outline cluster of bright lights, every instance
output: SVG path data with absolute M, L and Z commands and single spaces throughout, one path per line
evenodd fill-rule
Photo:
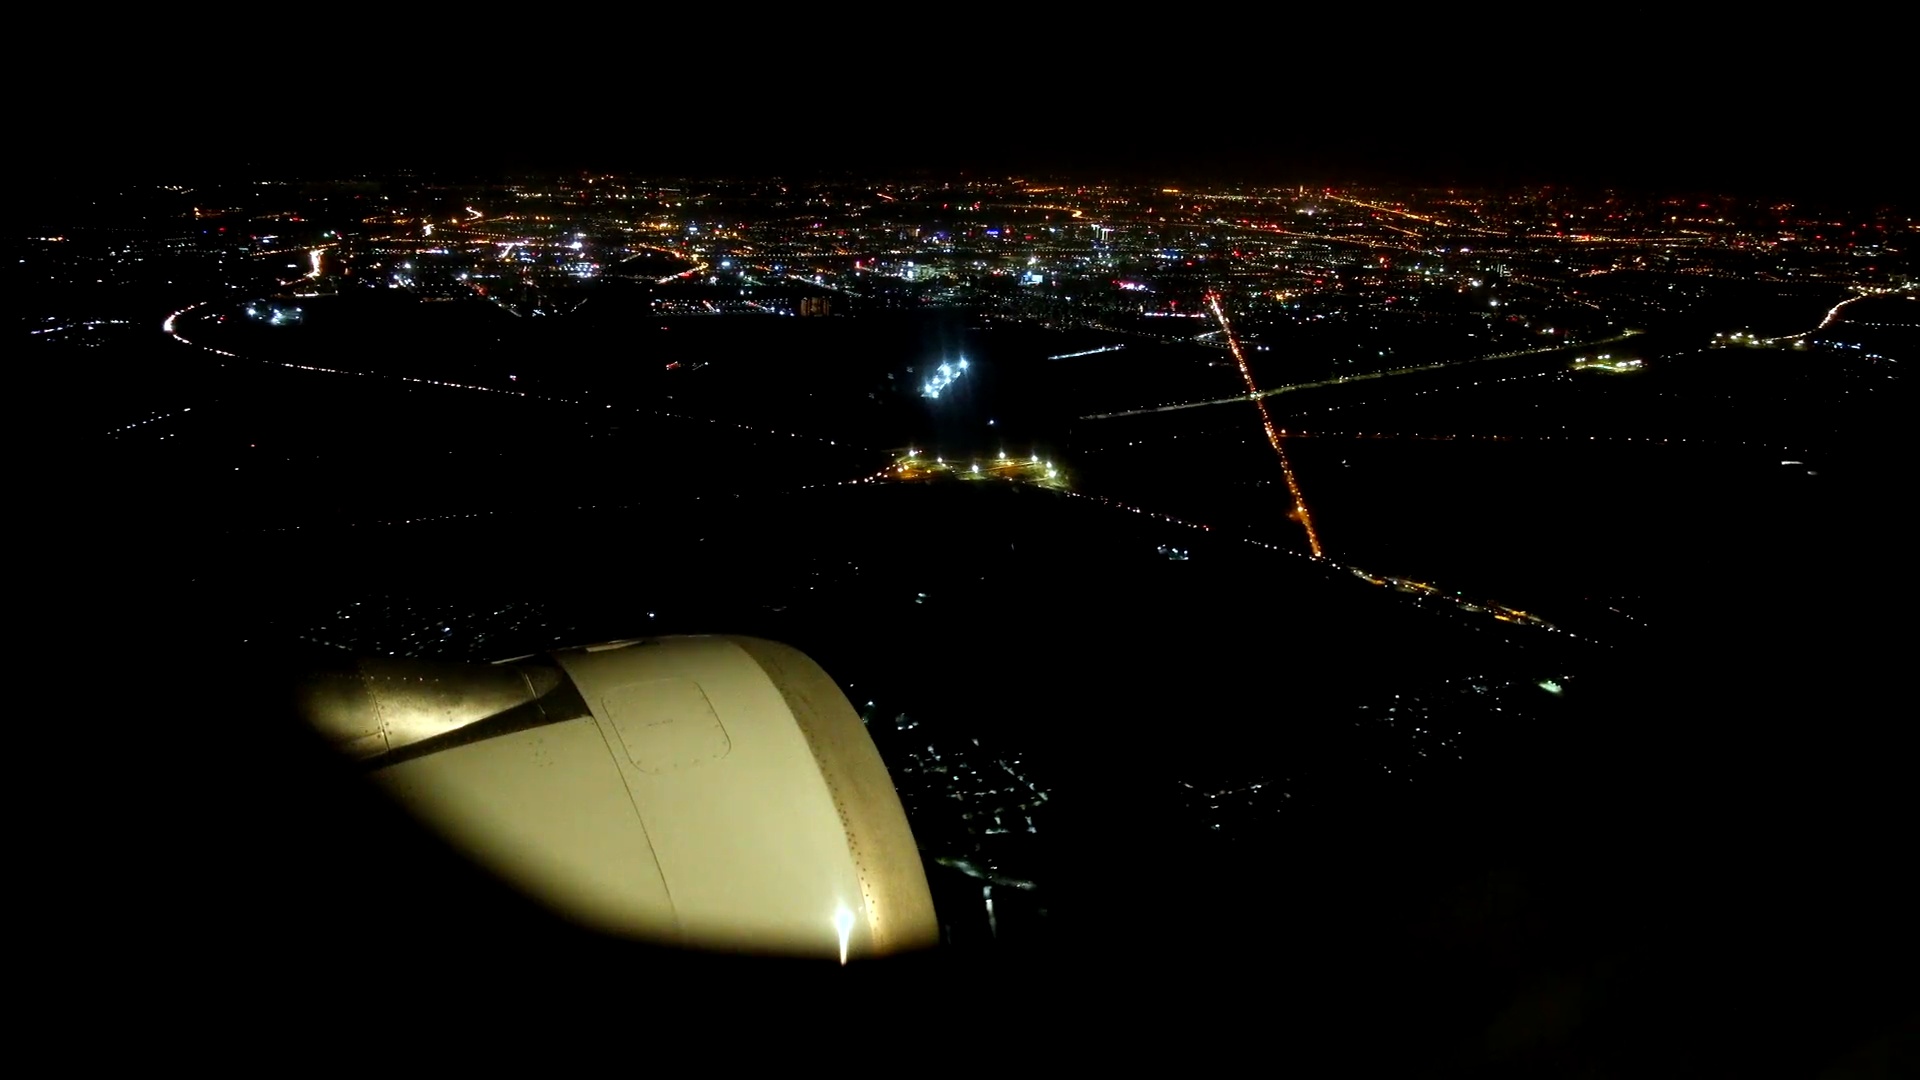
M 1002 449 L 991 463 L 969 462 L 959 474 L 964 479 L 997 479 L 1038 484 L 1051 487 L 1063 485 L 1058 467 L 1036 454 L 1029 457 L 1011 457 Z M 918 451 L 910 449 L 907 454 L 873 475 L 853 482 L 885 479 L 900 480 L 924 479 L 937 475 L 952 475 L 961 468 L 959 463 L 947 463 L 943 456 L 937 456 L 931 464 L 918 459 Z
M 1584 370 L 1596 370 L 1614 373 L 1637 371 L 1645 367 L 1644 359 L 1637 358 L 1614 360 L 1609 352 L 1592 358 L 1578 357 L 1574 362 L 1575 369 Z
M 939 365 L 936 377 L 923 383 L 922 395 L 930 399 L 937 399 L 943 390 L 954 383 L 968 369 L 968 361 L 963 358 L 952 364 L 944 363 Z
M 269 324 L 275 326 L 302 322 L 302 309 L 298 307 L 287 309 L 274 307 L 266 317 Z M 257 308 L 250 307 L 246 309 L 247 316 L 256 318 L 261 317 Z

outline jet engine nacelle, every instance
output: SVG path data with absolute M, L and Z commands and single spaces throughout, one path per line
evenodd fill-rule
M 810 658 L 787 646 L 755 638 L 712 636 L 621 641 L 488 665 L 388 659 L 361 659 L 349 670 L 310 676 L 301 683 L 300 712 L 330 743 L 363 763 L 375 783 L 456 848 L 565 918 L 614 934 L 696 947 L 847 959 L 932 946 L 939 933 L 925 873 L 897 794 L 876 748 L 839 687 Z

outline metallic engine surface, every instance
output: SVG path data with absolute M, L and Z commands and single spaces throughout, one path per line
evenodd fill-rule
M 532 665 L 490 666 L 390 658 L 364 658 L 347 669 L 312 673 L 299 684 L 297 707 L 322 736 L 354 758 L 372 758 L 455 731 L 535 701 L 560 685 L 560 674 L 552 668 Z
M 809 657 L 787 646 L 751 637 L 672 637 L 613 643 L 491 666 L 366 659 L 353 674 L 316 674 L 302 686 L 301 710 L 321 734 L 368 766 L 371 778 L 458 849 L 562 915 L 603 931 L 700 947 L 817 956 L 877 955 L 933 945 L 939 934 L 924 871 L 899 799 L 875 746 L 839 688 Z

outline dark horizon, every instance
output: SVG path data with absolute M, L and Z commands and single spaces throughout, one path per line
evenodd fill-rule
M 324 165 L 272 155 L 211 159 L 149 160 L 144 166 L 105 173 L 87 169 L 28 177 L 22 185 L 37 198 L 53 202 L 145 184 L 209 185 L 261 181 L 418 178 L 470 182 L 484 176 L 562 177 L 587 173 L 716 181 L 784 180 L 801 183 L 931 183 L 1018 178 L 1033 182 L 1221 188 L 1254 187 L 1457 189 L 1495 194 L 1536 188 L 1614 192 L 1630 197 L 1695 196 L 1900 210 L 1907 201 L 1890 170 L 1845 175 L 1814 171 L 1743 172 L 1720 163 L 1647 156 L 1625 159 L 1608 168 L 1432 154 L 1417 162 L 1419 151 L 1403 148 L 1390 151 L 1320 147 L 1279 158 L 1094 159 L 1033 154 L 977 155 L 965 166 L 930 163 L 863 168 L 851 160 L 812 148 L 775 152 L 757 160 L 697 149 L 628 162 L 525 157 L 491 162 L 457 152 L 426 154 L 401 151 L 332 157 Z
M 461 174 L 596 171 L 662 176 L 910 177 L 918 173 L 1051 176 L 1153 183 L 1392 184 L 1496 189 L 1541 185 L 1880 202 L 1906 197 L 1901 161 L 1906 132 L 1889 72 L 1806 57 L 1746 67 L 1732 59 L 1677 58 L 1666 68 L 1555 66 L 1539 60 L 1448 64 L 1406 57 L 1357 74 L 1329 74 L 1326 62 L 1286 71 L 1283 89 L 1247 64 L 1225 65 L 1185 84 L 1149 78 L 1024 81 L 1000 71 L 969 79 L 851 79 L 858 63 L 815 80 L 749 74 L 729 89 L 728 67 L 648 63 L 649 79 L 680 89 L 653 93 L 607 71 L 585 77 L 566 92 L 456 92 L 413 76 L 380 93 L 333 78 L 276 93 L 256 83 L 228 84 L 217 69 L 193 65 L 146 73 L 133 61 L 126 76 L 152 93 L 128 93 L 105 112 L 61 99 L 18 118 L 32 169 L 57 188 L 79 181 L 187 182 L 404 170 Z

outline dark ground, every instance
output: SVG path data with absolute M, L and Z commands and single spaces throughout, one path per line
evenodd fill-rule
M 1050 902 L 1053 936 L 1032 948 L 935 954 L 849 969 L 670 954 L 590 938 L 558 926 L 460 864 L 338 773 L 328 758 L 275 717 L 277 655 L 220 650 L 224 616 L 254 598 L 188 583 L 194 541 L 148 537 L 123 547 L 124 560 L 83 577 L 118 631 L 65 650 L 60 661 L 94 669 L 82 692 L 112 710 L 80 725 L 97 748 L 89 767 L 49 788 L 34 836 L 46 910 L 32 924 L 60 946 L 46 992 L 87 996 L 106 983 L 159 1009 L 333 1039 L 343 1024 L 395 1013 L 437 1029 L 532 1005 L 635 999 L 699 1026 L 719 995 L 824 1024 L 885 1016 L 925 1050 L 1026 1039 L 1091 1057 L 1130 1057 L 1138 1040 L 1203 1054 L 1240 1042 L 1285 1061 L 1491 1075 L 1807 1075 L 1866 1059 L 1912 1064 L 1910 1012 L 1916 893 L 1901 854 L 1913 809 L 1897 750 L 1902 671 L 1864 596 L 1834 587 L 1843 570 L 1805 570 L 1711 640 L 1661 642 L 1593 684 L 1550 730 L 1513 732 L 1503 759 L 1435 800 L 1346 807 L 1272 846 L 1201 845 L 1138 810 L 1135 777 L 1169 729 L 1237 753 L 1228 731 L 1236 712 L 1272 709 L 1271 695 L 1213 675 L 1245 663 L 1228 618 L 1171 634 L 1100 583 L 1100 557 L 1071 588 L 1080 608 L 1054 625 L 1058 672 L 1184 671 L 1184 680 L 1063 679 L 1034 688 L 1043 712 L 1102 719 L 1110 737 L 1075 741 Z M 134 489 L 115 506 L 133 520 L 151 520 L 157 498 Z

